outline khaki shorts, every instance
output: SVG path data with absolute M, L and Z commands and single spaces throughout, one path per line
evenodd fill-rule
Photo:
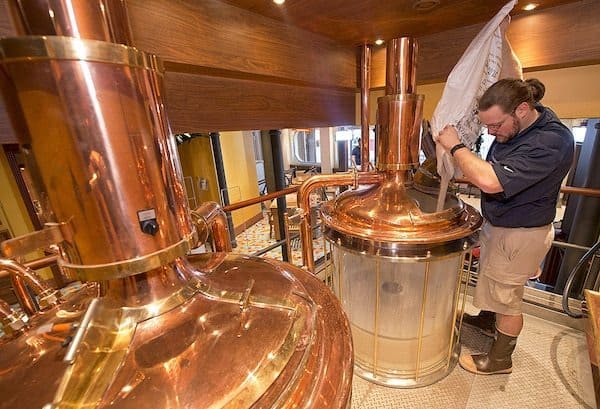
M 536 274 L 537 270 L 551 246 L 554 236 L 554 229 L 552 224 L 546 226 L 531 228 L 506 228 L 493 226 L 486 222 L 481 230 L 480 239 L 481 245 L 480 266 L 474 300 L 474 305 L 481 309 L 492 311 L 506 315 L 517 315 L 521 314 L 524 286 L 528 279 Z

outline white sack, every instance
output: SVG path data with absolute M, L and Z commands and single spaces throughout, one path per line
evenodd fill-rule
M 508 2 L 486 26 L 482 29 L 471 43 L 449 75 L 444 90 L 442 97 L 435 110 L 431 122 L 432 134 L 435 141 L 443 128 L 448 124 L 455 125 L 462 143 L 471 149 L 480 134 L 481 125 L 476 114 L 477 102 L 486 89 L 502 77 L 522 78 L 522 72 L 520 63 L 514 54 L 505 34 L 510 20 L 509 13 L 518 1 L 514 0 Z M 452 157 L 438 144 L 436 150 L 438 172 L 442 178 L 442 184 L 446 184 L 456 171 Z

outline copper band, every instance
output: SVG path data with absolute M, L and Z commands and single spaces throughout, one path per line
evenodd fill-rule
M 123 45 L 94 40 L 85 40 L 71 37 L 49 36 L 30 36 L 26 37 L 15 37 L 0 39 L 0 60 L 4 63 L 23 61 L 48 60 L 73 60 L 90 61 L 115 64 L 154 70 L 161 72 L 162 64 L 158 58 L 150 54 L 145 53 L 134 48 Z
M 378 163 L 377 165 L 377 169 L 381 171 L 394 170 L 410 170 L 418 168 L 419 164 L 418 163 L 402 164 L 392 163 L 388 164 L 382 163 Z
M 191 234 L 177 243 L 161 250 L 142 257 L 112 263 L 92 265 L 78 265 L 59 262 L 60 267 L 63 268 L 66 274 L 73 274 L 85 281 L 97 281 L 127 277 L 148 271 L 157 268 L 189 253 L 190 250 L 194 248 L 198 240 L 196 230 Z

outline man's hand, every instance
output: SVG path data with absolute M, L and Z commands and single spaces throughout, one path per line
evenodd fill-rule
M 446 125 L 439 134 L 436 141 L 439 144 L 447 151 L 453 147 L 461 142 L 455 127 L 451 125 Z

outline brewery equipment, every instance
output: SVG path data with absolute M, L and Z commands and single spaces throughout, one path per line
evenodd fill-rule
M 416 387 L 431 384 L 446 376 L 456 364 L 460 347 L 458 340 L 470 264 L 470 250 L 476 240 L 476 232 L 483 220 L 478 212 L 452 195 L 446 195 L 444 209 L 436 212 L 437 194 L 432 194 L 429 187 L 421 187 L 413 183 L 413 173 L 419 165 L 419 134 L 422 117 L 423 96 L 416 94 L 416 42 L 408 37 L 387 42 L 386 95 L 378 99 L 377 126 L 377 163 L 375 172 L 360 172 L 354 175 L 328 175 L 307 181 L 299 192 L 299 201 L 306 208 L 306 196 L 317 187 L 354 183 L 355 188 L 322 205 L 321 212 L 324 233 L 333 250 L 333 287 L 349 317 L 354 341 L 356 372 L 359 376 L 377 383 L 395 387 Z M 308 249 L 304 255 L 310 268 L 314 267 L 310 240 L 303 240 Z M 307 230 L 303 224 L 303 239 Z
M 78 292 L 66 296 L 44 287 L 36 287 L 39 297 L 32 298 L 24 285 L 20 295 L 29 303 L 28 317 L 15 315 L 6 304 L 0 304 L 0 319 L 10 334 L 0 340 L 0 408 L 31 407 L 63 408 L 84 407 L 324 407 L 345 408 L 349 404 L 352 373 L 352 350 L 348 322 L 335 297 L 316 277 L 287 263 L 231 254 L 224 212 L 214 204 L 205 204 L 190 214 L 185 198 L 175 146 L 162 100 L 162 68 L 158 58 L 131 47 L 125 3 L 119 0 L 83 1 L 15 1 L 13 5 L 24 37 L 0 39 L 0 61 L 2 85 L 31 170 L 49 201 L 55 221 L 40 231 L 1 243 L 3 259 L 0 269 L 10 272 L 18 284 L 36 284 L 31 271 L 19 263 L 30 251 L 58 243 L 62 256 L 57 259 L 62 272 L 85 283 Z M 212 235 L 217 253 L 188 256 L 189 250 Z

